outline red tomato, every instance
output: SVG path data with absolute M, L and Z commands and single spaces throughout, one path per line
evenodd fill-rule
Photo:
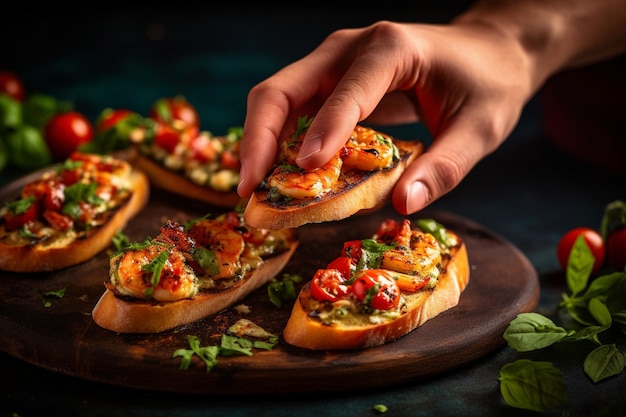
M 66 231 L 73 227 L 73 220 L 68 216 L 55 211 L 44 211 L 43 216 L 50 225 L 56 230 L 62 231 Z
M 96 122 L 95 131 L 99 133 L 103 132 L 115 126 L 119 122 L 131 115 L 136 114 L 130 110 L 122 109 L 105 109 L 101 114 Z
M 332 261 L 327 265 L 327 269 L 335 269 L 339 271 L 343 275 L 346 280 L 351 278 L 351 272 L 356 269 L 355 265 L 352 258 L 343 256 L 340 256 Z
M 20 102 L 24 100 L 25 96 L 25 89 L 22 80 L 18 76 L 11 72 L 3 69 L 0 73 L 0 93 L 4 93 L 16 100 Z
M 239 170 L 241 166 L 239 156 L 235 151 L 231 150 L 226 150 L 221 154 L 220 159 L 220 163 L 223 168 L 234 170 Z
M 180 141 L 180 133 L 168 125 L 161 123 L 157 123 L 155 138 L 155 143 L 160 147 L 168 152 L 168 153 L 173 154 L 175 149 L 177 145 Z
M 191 104 L 182 96 L 177 96 L 173 97 L 163 98 L 154 103 L 149 112 L 149 116 L 154 119 L 161 122 L 175 127 L 179 129 L 183 129 L 187 127 L 194 127 L 199 128 L 200 124 L 199 115 L 196 108 Z
M 626 264 L 626 227 L 622 227 L 610 233 L 607 238 L 606 243 L 606 247 L 608 264 L 616 271 L 624 271 Z
M 32 196 L 42 204 L 42 210 L 47 211 L 55 211 L 60 212 L 61 209 L 65 200 L 64 193 L 64 186 L 62 183 L 52 180 L 47 180 L 41 179 L 26 184 L 22 191 L 22 197 L 25 198 Z
M 604 262 L 606 254 L 605 244 L 600 233 L 592 228 L 584 227 L 578 227 L 567 232 L 560 240 L 557 247 L 557 256 L 560 267 L 566 270 L 570 253 L 576 239 L 581 235 L 583 236 L 595 259 L 594 266 L 592 270 L 592 274 L 596 272 L 600 269 Z
M 358 261 L 362 255 L 362 244 L 361 240 L 354 240 L 350 241 L 345 241 L 343 247 L 340 255 L 352 258 Z
M 81 145 L 90 142 L 93 138 L 93 127 L 89 120 L 81 113 L 74 111 L 55 114 L 48 122 L 44 131 L 44 137 L 54 158 L 58 160 L 63 160 L 67 158 Z
M 382 241 L 390 241 L 397 236 L 403 225 L 404 224 L 393 219 L 385 219 L 381 224 L 378 230 L 375 235 L 376 239 Z
M 346 298 L 350 293 L 350 286 L 345 284 L 346 278 L 339 270 L 333 269 L 319 269 L 314 276 L 311 282 L 311 294 L 317 301 L 330 301 L 332 302 Z
M 201 163 L 202 164 L 206 164 L 215 160 L 216 158 L 217 152 L 210 139 L 206 135 L 202 135 L 195 136 L 190 142 L 188 146 L 188 153 L 189 157 Z
M 8 210 L 4 217 L 6 229 L 10 231 L 16 230 L 24 225 L 29 222 L 37 220 L 39 211 L 39 205 L 37 200 L 33 200 L 21 213 L 17 213 L 13 210 Z
M 364 270 L 354 282 L 352 286 L 354 294 L 359 300 L 363 301 L 373 308 L 381 310 L 389 310 L 397 307 L 400 300 L 400 290 L 395 280 L 390 275 L 379 270 Z

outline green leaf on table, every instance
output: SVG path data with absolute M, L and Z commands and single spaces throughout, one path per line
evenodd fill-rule
M 565 387 L 562 373 L 549 362 L 533 361 L 526 359 L 520 359 L 502 367 L 499 376 L 501 394 L 507 404 L 513 407 L 541 412 L 565 405 L 567 401 Z
M 615 344 L 607 344 L 594 349 L 586 358 L 583 365 L 585 373 L 591 378 L 594 383 L 612 376 L 620 374 L 624 369 L 626 365 L 626 352 L 620 351 Z
M 567 331 L 563 328 L 558 326 L 551 320 L 537 313 L 532 312 L 518 314 L 516 318 L 512 320 L 504 333 L 504 337 L 510 346 L 519 352 L 525 352 L 540 349 L 551 345 L 574 333 L 573 331 Z
M 626 297 L 622 294 L 626 294 L 626 272 L 616 272 L 597 277 L 592 281 L 587 289 L 584 293 L 569 297 L 565 295 L 558 308 L 565 307 L 571 317 L 581 324 L 586 325 L 595 325 L 594 319 L 599 320 L 592 315 L 594 314 L 589 307 L 590 300 L 596 298 L 605 304 L 613 320 L 619 323 L 624 323 L 623 319 L 626 314 Z
M 194 354 L 201 358 L 205 364 L 208 372 L 218 363 L 217 357 L 220 352 L 219 346 L 200 346 L 200 339 L 196 336 L 189 335 L 187 339 L 191 349 L 178 349 L 173 353 L 173 357 L 181 357 L 182 359 L 179 369 L 183 370 L 187 370 L 191 364 L 191 360 Z
M 244 355 L 248 356 L 252 356 L 253 341 L 245 338 L 224 334 L 223 334 L 221 339 L 220 350 L 220 354 L 223 356 Z

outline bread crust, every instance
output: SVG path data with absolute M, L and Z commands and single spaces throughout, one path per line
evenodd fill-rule
M 135 167 L 146 173 L 150 180 L 151 184 L 161 189 L 193 199 L 209 203 L 218 207 L 233 208 L 237 206 L 241 199 L 235 191 L 229 192 L 222 192 L 213 190 L 205 186 L 198 185 L 182 175 L 166 168 L 148 157 L 138 152 L 132 157 L 132 162 Z
M 422 325 L 428 320 L 449 309 L 456 306 L 459 302 L 461 294 L 469 284 L 470 274 L 468 255 L 465 244 L 459 239 L 459 245 L 455 247 L 445 266 L 445 273 L 441 276 L 434 290 L 430 291 L 419 291 L 413 294 L 407 294 L 408 311 L 395 320 L 380 324 L 356 325 L 347 326 L 341 325 L 326 325 L 315 319 L 309 317 L 310 310 L 306 307 L 311 296 L 310 291 L 310 282 L 304 285 L 299 294 L 283 332 L 283 337 L 286 342 L 294 346 L 314 350 L 349 350 L 362 349 L 381 345 L 399 338 L 409 333 Z
M 251 226 L 269 229 L 294 228 L 310 223 L 317 223 L 340 220 L 364 210 L 370 210 L 381 206 L 390 198 L 393 187 L 404 171 L 424 150 L 424 144 L 420 141 L 404 141 L 393 139 L 400 152 L 401 158 L 397 164 L 390 168 L 377 171 L 366 172 L 362 171 L 355 172 L 340 180 L 336 189 L 318 198 L 307 200 L 293 200 L 286 202 L 274 203 L 266 199 L 267 190 L 256 190 L 248 201 L 244 214 L 244 221 Z
M 28 244 L 20 246 L 0 244 L 0 269 L 13 272 L 47 272 L 71 266 L 87 261 L 110 246 L 112 239 L 116 233 L 124 227 L 128 221 L 140 212 L 148 202 L 150 191 L 148 179 L 141 171 L 132 170 L 130 174 L 132 194 L 125 204 L 119 207 L 108 221 L 101 226 L 90 231 L 87 237 L 76 239 L 67 244 L 61 244 L 54 246 L 47 246 L 40 243 L 33 245 Z
M 92 311 L 92 318 L 100 326 L 106 329 L 121 333 L 157 333 L 200 320 L 211 315 L 215 314 L 241 300 L 247 295 L 271 280 L 284 268 L 298 246 L 298 241 L 292 241 L 287 251 L 266 260 L 257 268 L 244 278 L 226 290 L 201 292 L 193 298 L 178 301 L 158 303 L 139 300 L 130 300 L 117 296 L 109 290 L 105 291 Z

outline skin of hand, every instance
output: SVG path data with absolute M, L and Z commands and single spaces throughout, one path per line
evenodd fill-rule
M 503 143 L 517 123 L 524 106 L 547 78 L 558 69 L 584 62 L 590 54 L 584 50 L 593 39 L 565 49 L 556 48 L 568 35 L 557 30 L 566 21 L 553 4 L 550 10 L 529 8 L 528 2 L 498 2 L 515 6 L 499 10 L 486 1 L 446 25 L 397 23 L 381 21 L 361 29 L 342 29 L 331 34 L 312 52 L 255 86 L 249 93 L 240 152 L 242 165 L 238 192 L 243 199 L 249 197 L 275 162 L 278 139 L 292 133 L 298 117 L 315 115 L 314 120 L 307 132 L 297 160 L 298 165 L 305 169 L 313 169 L 327 162 L 343 145 L 357 123 L 364 121 L 376 124 L 389 124 L 419 121 L 425 124 L 434 139 L 427 151 L 408 167 L 394 188 L 392 199 L 395 210 L 404 215 L 415 213 L 456 187 L 474 166 Z M 607 39 L 619 38 L 615 43 L 605 42 L 604 55 L 618 53 L 626 42 L 626 28 L 618 34 L 606 35 Z M 622 27 L 626 11 L 624 6 L 612 25 Z M 574 10 L 571 21 L 579 21 L 586 10 Z M 535 33 L 521 32 L 529 21 L 533 22 Z

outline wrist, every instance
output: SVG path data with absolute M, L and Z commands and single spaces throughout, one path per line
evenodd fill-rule
M 479 0 L 474 6 L 454 20 L 453 24 L 473 24 L 491 28 L 497 34 L 508 38 L 517 44 L 530 65 L 533 83 L 537 89 L 548 77 L 561 70 L 589 64 L 626 51 L 626 4 L 623 0 L 563 1 L 528 0 L 506 1 Z

